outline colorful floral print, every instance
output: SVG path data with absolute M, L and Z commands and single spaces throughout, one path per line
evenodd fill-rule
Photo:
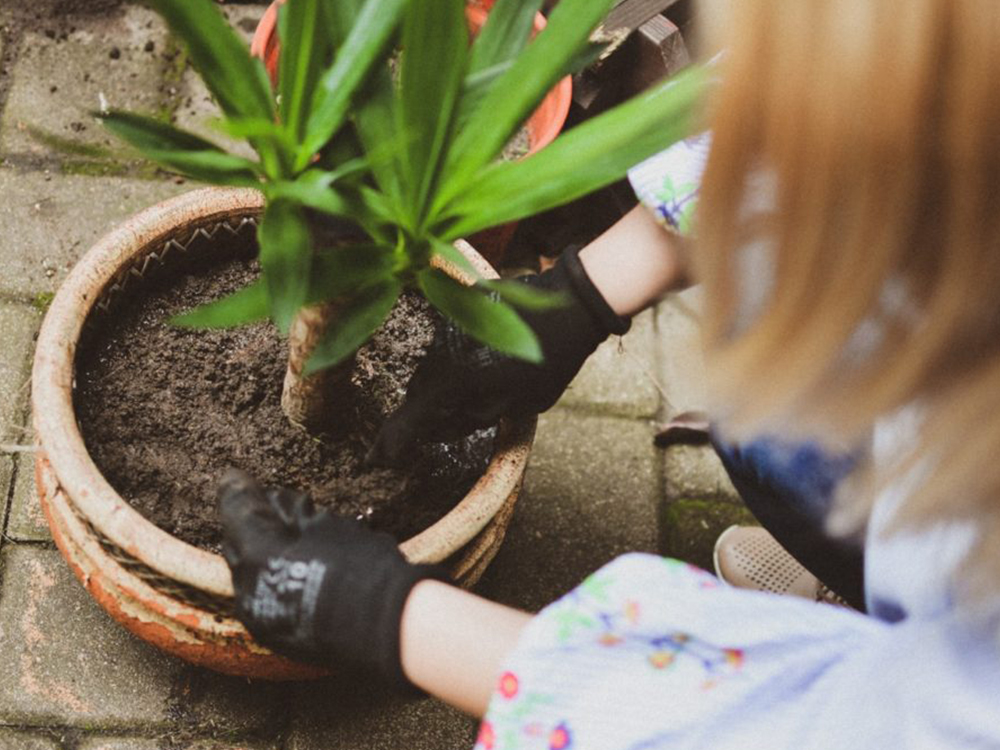
M 640 201 L 666 229 L 684 235 L 693 234 L 701 180 L 711 143 L 711 136 L 706 132 L 680 142 L 634 167 L 629 173 L 629 178 Z
M 635 582 L 629 569 L 640 561 L 647 578 L 651 575 L 662 588 L 669 585 L 700 592 L 718 587 L 716 578 L 686 563 L 647 556 L 627 556 L 589 577 L 576 589 L 545 610 L 528 628 L 534 631 L 532 637 L 545 651 L 544 663 L 526 662 L 523 669 L 513 665 L 499 676 L 487 719 L 481 725 L 476 747 L 482 750 L 564 750 L 578 747 L 587 735 L 575 714 L 564 707 L 565 692 L 547 688 L 551 677 L 559 684 L 559 673 L 579 668 L 581 663 L 611 663 L 632 668 L 639 682 L 678 679 L 702 691 L 719 686 L 741 674 L 746 660 L 741 648 L 717 645 L 678 629 L 662 629 L 662 610 L 649 596 L 657 587 Z

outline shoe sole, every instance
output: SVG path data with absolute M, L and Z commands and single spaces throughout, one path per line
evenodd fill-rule
M 713 566 L 716 576 L 724 583 L 728 586 L 733 586 L 730 582 L 726 580 L 720 569 L 719 556 L 719 551 L 724 539 L 732 532 L 740 528 L 740 525 L 732 525 L 723 531 L 716 540 L 713 550 Z

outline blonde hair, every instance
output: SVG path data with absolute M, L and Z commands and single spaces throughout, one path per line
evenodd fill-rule
M 967 566 L 976 589 L 998 591 L 1000 576 L 1000 4 L 994 0 L 737 0 L 727 4 L 721 30 L 722 76 L 713 104 L 713 149 L 703 182 L 695 264 L 706 291 L 705 330 L 714 388 L 728 422 L 742 435 L 774 428 L 848 445 L 860 439 L 877 419 L 909 404 L 920 404 L 925 418 L 912 459 L 930 468 L 930 476 L 906 503 L 898 522 L 914 526 L 947 518 L 973 518 L 984 533 Z M 771 284 L 761 306 L 747 316 L 743 254 L 764 238 Z M 768 212 L 750 210 L 747 189 L 764 178 L 773 188 Z M 868 514 L 874 490 L 844 502 L 858 525 Z

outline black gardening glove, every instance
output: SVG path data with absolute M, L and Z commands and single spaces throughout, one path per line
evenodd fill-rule
M 545 411 L 557 401 L 590 354 L 610 335 L 626 333 L 631 321 L 615 314 L 591 281 L 578 258 L 578 250 L 568 250 L 554 267 L 539 275 L 522 278 L 520 282 L 544 290 L 563 293 L 565 305 L 541 311 L 521 310 L 520 314 L 538 338 L 544 358 L 539 366 L 501 354 L 468 336 L 448 322 L 438 332 L 410 382 L 404 403 L 384 424 L 369 455 L 369 463 L 394 466 L 402 461 L 420 441 L 450 441 L 497 422 L 500 417 L 524 417 Z
M 223 554 L 231 569 L 236 597 L 237 615 L 258 642 L 293 658 L 324 665 L 351 666 L 377 673 L 396 689 L 410 689 L 400 664 L 400 629 L 403 606 L 413 586 L 424 578 L 448 579 L 438 567 L 412 565 L 404 559 L 391 535 L 370 531 L 354 521 L 314 507 L 308 496 L 288 489 L 265 488 L 244 472 L 229 470 L 219 486 L 219 502 L 223 531 Z

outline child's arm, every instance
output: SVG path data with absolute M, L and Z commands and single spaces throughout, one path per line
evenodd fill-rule
M 513 648 L 530 617 L 527 613 L 498 604 L 438 581 L 428 580 L 416 584 L 407 600 L 403 613 L 401 632 L 401 657 L 403 670 L 409 680 L 432 695 L 460 709 L 478 717 L 483 716 L 505 657 Z
M 682 289 L 689 284 L 688 266 L 686 248 L 687 240 L 677 233 L 667 232 L 658 224 L 651 213 L 642 206 L 637 206 L 580 252 L 580 259 L 589 277 L 609 305 L 618 315 L 629 317 L 646 308 L 667 292 Z

